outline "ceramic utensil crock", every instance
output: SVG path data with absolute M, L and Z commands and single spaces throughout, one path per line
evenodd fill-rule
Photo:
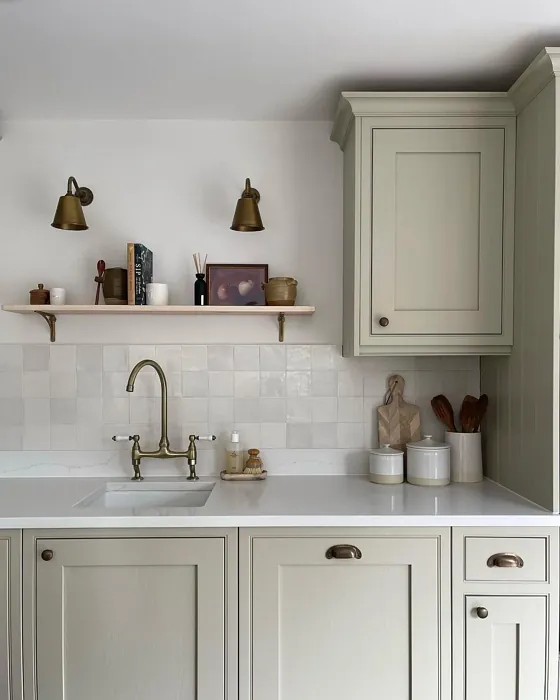
M 403 451 L 391 448 L 389 444 L 383 444 L 380 448 L 370 450 L 369 461 L 369 470 L 370 482 L 382 484 L 397 484 L 402 483 L 404 479 L 403 458 Z
M 412 484 L 422 486 L 443 486 L 450 483 L 450 445 L 433 440 L 431 435 L 425 435 L 421 441 L 407 444 L 407 481 Z
M 470 483 L 481 481 L 483 478 L 483 472 L 481 442 L 481 432 L 467 433 L 445 432 L 445 442 L 450 445 L 451 472 L 451 481 L 455 482 Z

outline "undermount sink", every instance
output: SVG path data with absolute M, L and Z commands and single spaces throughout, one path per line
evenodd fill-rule
M 178 508 L 200 508 L 204 506 L 210 495 L 214 486 L 213 482 L 169 482 L 109 483 L 75 505 L 78 507 L 133 510 Z

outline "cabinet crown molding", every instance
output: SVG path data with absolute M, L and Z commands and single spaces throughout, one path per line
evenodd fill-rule
M 515 82 L 509 90 L 508 95 L 515 106 L 516 113 L 521 112 L 541 91 L 549 82 L 555 78 L 560 77 L 560 48 L 554 47 L 545 47 Z
M 344 148 L 349 129 L 355 117 L 410 117 L 419 116 L 423 117 L 466 116 L 515 116 L 515 108 L 507 93 L 503 92 L 342 92 L 339 102 L 330 138 Z

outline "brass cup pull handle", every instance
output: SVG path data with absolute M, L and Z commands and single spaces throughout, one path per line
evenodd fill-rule
M 477 617 L 481 619 L 485 619 L 488 618 L 489 614 L 488 610 L 484 607 L 477 607 L 476 609 L 476 613 Z
M 494 567 L 501 568 L 522 568 L 524 565 L 524 560 L 518 555 L 510 553 L 499 553 L 491 556 L 487 561 L 487 565 L 490 569 Z
M 386 317 L 381 317 L 379 320 L 379 325 L 382 327 L 387 327 L 389 324 L 389 319 Z
M 48 549 L 41 551 L 41 557 L 43 561 L 47 562 L 52 560 L 54 556 L 54 554 L 52 550 Z
M 335 545 L 330 547 L 327 551 L 325 555 L 327 559 L 362 559 L 362 553 L 359 548 L 353 545 L 343 544 L 341 545 Z

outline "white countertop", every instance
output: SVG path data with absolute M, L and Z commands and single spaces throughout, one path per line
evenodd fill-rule
M 328 526 L 335 527 L 368 526 L 560 526 L 560 516 L 552 514 L 489 481 L 476 484 L 455 484 L 445 487 L 419 487 L 406 484 L 395 486 L 373 485 L 365 476 L 277 476 L 261 482 L 230 482 L 216 481 L 207 503 L 202 508 L 173 508 L 144 510 L 95 508 L 75 505 L 110 482 L 126 485 L 131 482 L 124 479 L 90 478 L 0 478 L 0 528 L 54 528 L 207 527 Z M 178 481 L 172 479 L 145 480 L 144 484 Z

